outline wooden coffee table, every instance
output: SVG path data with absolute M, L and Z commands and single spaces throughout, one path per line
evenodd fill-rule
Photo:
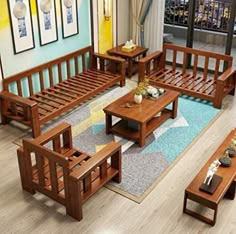
M 137 71 L 137 61 L 134 60 L 137 59 L 141 56 L 141 57 L 145 57 L 148 50 L 148 48 L 146 48 L 138 46 L 137 47 L 136 49 L 130 52 L 126 52 L 122 51 L 122 46 L 125 44 L 122 44 L 107 51 L 107 52 L 109 55 L 118 56 L 124 58 L 127 62 L 128 63 L 127 72 L 129 79 L 133 74 L 133 73 Z
M 115 101 L 103 109 L 105 113 L 106 117 L 106 134 L 113 133 L 132 140 L 138 142 L 141 147 L 145 145 L 145 138 L 149 135 L 159 126 L 169 118 L 175 118 L 177 115 L 178 97 L 180 93 L 175 91 L 166 90 L 166 92 L 156 100 L 144 98 L 141 104 L 135 104 L 133 101 L 135 92 L 133 91 Z M 113 125 L 112 122 L 112 115 L 121 119 Z M 130 103 L 134 106 L 130 108 L 125 107 L 125 103 Z M 166 106 L 170 104 L 172 102 L 172 109 L 166 109 Z M 155 115 L 161 111 L 161 117 L 155 117 Z M 134 124 L 137 127 L 133 127 Z
M 216 151 L 210 158 L 186 189 L 185 192 L 184 203 L 183 208 L 183 212 L 188 214 L 192 216 L 213 226 L 216 222 L 218 206 L 219 203 L 224 196 L 230 199 L 234 199 L 235 195 L 235 187 L 236 183 L 235 179 L 236 173 L 236 157 L 231 158 L 232 160 L 232 165 L 229 167 L 224 167 L 220 166 L 215 174 L 223 178 L 221 182 L 216 189 L 213 194 L 209 194 L 199 189 L 203 182 L 209 167 L 212 162 L 216 159 L 218 159 L 224 155 L 226 149 L 230 144 L 233 137 L 236 133 L 236 129 L 232 131 L 230 133 Z M 211 209 L 214 211 L 213 218 L 206 217 L 198 212 L 188 208 L 187 203 L 188 200 L 191 200 L 195 202 Z

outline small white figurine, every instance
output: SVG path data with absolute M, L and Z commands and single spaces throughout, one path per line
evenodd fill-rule
M 211 182 L 213 177 L 221 163 L 220 162 L 218 159 L 216 161 L 215 159 L 208 169 L 207 174 L 203 183 L 206 184 L 206 182 L 208 186 L 209 186 Z

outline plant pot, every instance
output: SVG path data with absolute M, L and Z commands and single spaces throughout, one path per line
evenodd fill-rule
M 142 101 L 142 95 L 140 94 L 135 94 L 134 97 L 134 102 L 138 104 L 140 104 Z

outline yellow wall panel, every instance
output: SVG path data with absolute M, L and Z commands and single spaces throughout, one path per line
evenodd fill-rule
M 110 20 L 105 20 L 103 8 L 103 1 L 98 0 L 98 5 L 98 28 L 98 38 L 99 40 L 98 45 L 98 49 L 100 53 L 106 53 L 107 50 L 112 48 L 113 44 L 113 30 L 112 16 L 108 19 Z

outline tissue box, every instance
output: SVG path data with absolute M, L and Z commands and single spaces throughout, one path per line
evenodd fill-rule
M 135 45 L 127 46 L 123 45 L 125 46 L 122 46 L 121 50 L 124 52 L 130 52 L 136 49 L 138 47 Z

